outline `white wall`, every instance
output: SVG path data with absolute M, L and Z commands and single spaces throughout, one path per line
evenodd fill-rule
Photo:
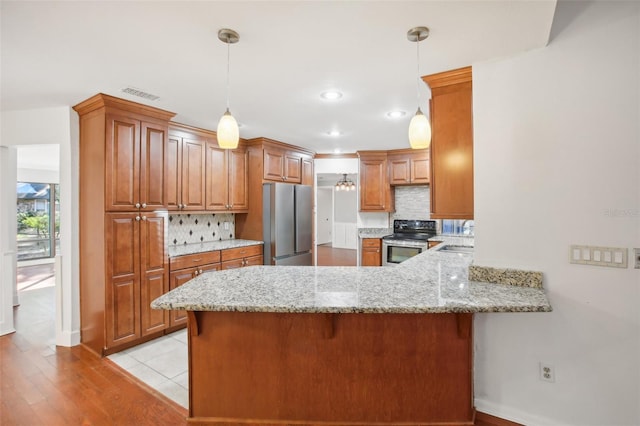
M 543 271 L 544 285 L 554 310 L 550 313 L 476 315 L 475 368 L 476 407 L 480 410 L 529 425 L 639 425 L 640 417 L 640 270 L 573 265 L 567 262 L 570 243 L 622 247 L 640 247 L 640 2 L 559 2 L 554 25 L 555 36 L 548 47 L 503 60 L 473 65 L 474 97 L 475 214 L 476 234 L 475 264 Z M 554 365 L 556 372 L 555 384 L 538 380 L 538 365 L 540 361 Z
M 79 128 L 77 115 L 69 106 L 43 109 L 12 111 L 3 111 L 1 115 L 2 128 L 0 141 L 2 146 L 11 147 L 28 145 L 59 144 L 59 177 L 61 196 L 61 258 L 59 263 L 62 270 L 56 272 L 61 278 L 60 288 L 57 289 L 56 314 L 56 344 L 70 347 L 80 342 L 78 255 L 78 156 Z M 9 188 L 15 194 L 16 172 L 12 179 L 4 179 L 4 171 L 3 178 L 0 182 L 3 190 Z M 0 227 L 0 240 L 15 240 L 15 226 L 11 231 Z M 1 275 L 0 288 L 15 287 L 15 280 Z M 15 204 L 0 207 L 9 209 L 15 219 Z M 0 310 L 0 318 L 5 313 L 6 305 L 1 305 Z M 17 162 L 17 155 L 13 161 Z
M 17 299 L 17 291 L 16 286 L 10 284 L 16 281 L 16 196 L 16 165 L 17 151 L 12 147 L 0 146 L 0 336 L 15 331 L 13 319 L 13 306 Z

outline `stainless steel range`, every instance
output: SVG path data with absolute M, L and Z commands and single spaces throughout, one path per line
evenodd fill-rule
M 428 239 L 436 235 L 437 231 L 437 221 L 433 220 L 394 220 L 394 234 L 382 237 L 382 266 L 387 266 L 396 265 L 428 249 Z

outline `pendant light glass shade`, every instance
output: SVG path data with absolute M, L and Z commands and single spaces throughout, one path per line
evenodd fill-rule
M 225 149 L 233 149 L 237 148 L 239 140 L 239 128 L 236 120 L 227 109 L 226 111 L 219 121 L 217 128 L 217 139 L 219 147 Z
M 425 149 L 429 147 L 431 140 L 431 127 L 428 119 L 419 108 L 410 122 L 408 133 L 410 145 L 412 149 Z

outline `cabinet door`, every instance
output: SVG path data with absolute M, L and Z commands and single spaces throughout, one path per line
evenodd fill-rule
M 182 182 L 181 199 L 184 206 L 181 210 L 205 210 L 205 205 L 206 149 L 207 145 L 206 141 L 187 138 L 182 138 Z
M 244 267 L 245 266 L 263 265 L 263 256 L 261 255 L 259 256 L 255 256 L 246 258 L 244 263 Z
M 410 161 L 408 157 L 404 157 L 400 158 L 389 158 L 389 177 L 391 185 L 399 185 L 408 184 L 411 182 L 410 177 Z
M 427 152 L 417 155 L 411 159 L 410 165 L 411 169 L 411 175 L 410 179 L 412 184 L 428 184 L 430 177 L 429 160 L 428 153 Z
M 105 310 L 106 322 L 106 347 L 109 348 L 136 340 L 141 336 L 140 323 L 140 260 L 139 239 L 140 227 L 136 218 L 140 218 L 137 213 L 110 213 L 105 216 L 106 240 L 106 277 L 107 281 Z
M 110 211 L 129 211 L 137 209 L 136 203 L 140 203 L 140 190 L 139 186 L 140 174 L 140 122 L 129 118 L 107 115 L 106 146 L 105 183 L 105 210 Z
M 230 210 L 237 212 L 248 211 L 249 207 L 248 186 L 248 153 L 244 150 L 232 150 L 228 151 L 229 176 L 229 190 L 228 188 Z
M 264 164 L 263 179 L 267 180 L 280 181 L 280 182 L 284 180 L 285 161 L 284 151 L 272 148 L 264 148 L 263 161 Z
M 183 269 L 170 272 L 170 290 L 177 288 L 182 285 L 196 276 L 195 272 L 198 270 L 195 266 L 191 268 Z M 181 310 L 170 311 L 170 327 L 187 323 L 187 311 Z
M 302 179 L 301 183 L 304 185 L 314 185 L 314 166 L 313 159 L 303 158 L 302 161 Z
M 159 208 L 166 208 L 166 193 L 165 170 L 168 164 L 167 149 L 167 136 L 168 130 L 167 126 L 144 122 L 141 122 L 141 129 L 140 166 L 140 201 L 142 210 L 153 211 Z
M 284 181 L 290 183 L 301 183 L 302 177 L 302 158 L 298 154 L 292 153 L 286 153 L 284 158 L 285 164 Z
M 141 306 L 142 336 L 166 329 L 169 325 L 169 318 L 168 311 L 151 309 L 149 303 L 169 291 L 167 268 L 168 258 L 166 254 L 166 237 L 168 230 L 168 215 L 164 213 L 142 213 L 140 224 L 140 239 L 141 279 Z
M 361 266 L 381 266 L 381 252 L 380 248 L 362 248 L 362 257 Z
M 432 172 L 431 191 L 431 218 L 436 219 L 448 218 L 453 219 L 473 219 L 473 154 L 472 109 L 472 94 L 471 81 L 448 86 L 444 88 L 432 90 L 431 115 L 433 133 L 431 146 Z
M 227 150 L 219 148 L 217 145 L 211 144 L 207 144 L 206 171 L 206 209 L 216 211 L 227 211 L 229 208 L 229 186 L 228 177 L 229 171 Z
M 181 139 L 182 138 L 170 135 L 168 139 L 166 157 L 167 155 L 167 165 L 165 169 L 166 201 L 167 210 L 179 210 L 179 206 L 181 203 L 181 188 L 182 184 L 181 173 L 182 166 L 181 151 Z
M 360 211 L 387 211 L 391 210 L 390 199 L 390 187 L 387 180 L 387 163 L 386 159 L 375 158 L 369 159 L 361 158 L 360 165 L 360 179 L 361 183 L 360 198 Z

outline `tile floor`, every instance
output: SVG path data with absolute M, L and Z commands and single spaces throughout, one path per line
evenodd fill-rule
M 146 384 L 182 406 L 188 409 L 188 364 L 187 333 L 185 329 L 117 353 L 107 356 L 110 360 Z

